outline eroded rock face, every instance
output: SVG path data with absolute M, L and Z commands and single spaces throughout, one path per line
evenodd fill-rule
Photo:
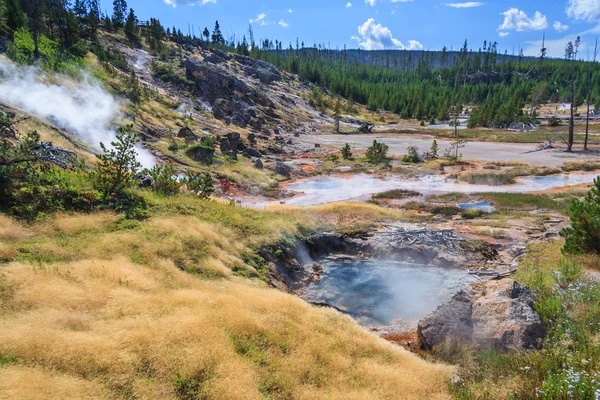
M 464 291 L 460 291 L 453 296 L 449 301 L 443 304 L 434 311 L 422 319 L 418 325 L 418 335 L 423 347 L 428 350 L 444 342 L 449 338 L 453 338 L 466 341 L 472 339 L 473 335 L 472 306 L 472 295 Z
M 291 176 L 292 172 L 292 168 L 288 165 L 278 161 L 275 167 L 274 172 L 280 175 L 289 179 Z
M 198 141 L 198 136 L 188 127 L 182 127 L 178 132 L 177 137 L 185 139 L 187 141 L 195 142 Z
M 494 348 L 504 351 L 517 351 L 523 349 L 535 348 L 539 346 L 546 333 L 539 316 L 533 309 L 535 295 L 528 287 L 510 279 L 473 284 L 469 292 L 462 291 L 453 296 L 450 300 L 422 319 L 418 325 L 418 334 L 423 348 L 430 349 L 448 340 L 453 339 L 472 342 L 484 348 Z
M 485 347 L 491 347 L 515 351 L 522 349 L 536 348 L 540 343 L 540 339 L 544 338 L 546 333 L 539 316 L 533 309 L 535 296 L 531 289 L 513 280 L 506 279 L 498 281 L 491 281 L 485 284 L 474 285 L 476 293 L 473 305 L 473 341 Z

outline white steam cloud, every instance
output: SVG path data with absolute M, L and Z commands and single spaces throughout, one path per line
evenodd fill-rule
M 0 101 L 20 108 L 25 111 L 49 122 L 75 136 L 96 150 L 100 150 L 99 144 L 103 143 L 110 148 L 110 142 L 115 141 L 116 135 L 114 124 L 115 119 L 119 117 L 120 111 L 117 103 L 113 96 L 104 89 L 99 83 L 88 77 L 76 82 L 67 78 L 59 80 L 70 83 L 53 83 L 42 78 L 46 76 L 42 71 L 34 67 L 21 67 L 4 57 L 0 55 Z M 136 149 L 138 154 L 138 160 L 145 168 L 150 168 L 156 164 L 154 156 L 139 144 Z

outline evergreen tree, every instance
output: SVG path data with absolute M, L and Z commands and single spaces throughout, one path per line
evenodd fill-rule
M 437 159 L 438 157 L 438 153 L 439 149 L 438 144 L 436 140 L 434 140 L 431 146 L 429 157 L 433 159 Z
M 579 254 L 584 253 L 593 253 L 600 254 L 600 176 L 595 180 L 594 185 L 583 201 L 575 200 L 572 204 L 570 210 L 572 227 L 564 229 L 560 232 L 566 241 L 562 252 Z
M 22 9 L 20 0 L 6 0 L 6 24 L 11 30 L 15 31 L 24 26 L 25 22 Z
M 207 27 L 205 27 L 202 34 L 204 38 L 205 42 L 208 42 L 210 38 L 210 33 Z
M 136 37 L 135 28 L 136 30 L 137 21 L 138 21 L 133 9 L 131 8 L 130 7 L 129 13 L 125 22 L 124 31 L 127 37 L 131 39 L 135 39 Z
M 113 0 L 113 11 L 112 22 L 115 28 L 119 28 L 123 26 L 126 16 L 128 8 L 126 0 Z
M 220 27 L 218 20 L 215 23 L 215 25 L 211 38 L 213 44 L 216 45 L 224 45 L 225 41 L 221 32 Z
M 341 150 L 342 158 L 347 160 L 352 158 L 353 153 L 352 153 L 350 145 L 347 143 L 345 143 L 345 144 Z
M 73 5 L 73 12 L 76 17 L 82 19 L 86 17 L 87 15 L 87 8 L 86 4 L 84 0 L 75 0 L 74 4 Z
M 27 14 L 28 18 L 30 31 L 32 32 L 34 43 L 34 59 L 38 59 L 40 57 L 39 48 L 39 38 L 44 28 L 44 18 L 46 11 L 47 0 L 22 0 L 21 4 L 24 12 Z

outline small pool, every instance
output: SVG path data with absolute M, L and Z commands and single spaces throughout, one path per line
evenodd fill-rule
M 352 316 L 365 326 L 390 325 L 399 322 L 416 322 L 452 296 L 458 290 L 474 280 L 467 272 L 463 270 L 385 261 L 358 261 L 350 263 L 339 263 L 335 262 L 324 264 L 321 280 L 310 284 L 302 291 L 301 296 L 309 301 L 324 302 Z
M 410 178 L 403 176 L 381 176 L 364 174 L 336 175 L 315 177 L 291 182 L 285 185 L 286 189 L 298 194 L 284 202 L 289 205 L 303 206 L 350 200 L 367 200 L 374 194 L 396 189 L 410 190 L 419 192 L 423 194 L 433 194 L 454 192 L 459 193 L 519 193 L 548 190 L 553 188 L 570 186 L 593 182 L 598 175 L 597 171 L 589 173 L 575 173 L 547 176 L 518 178 L 516 184 L 501 186 L 477 185 L 460 182 L 438 175 L 430 175 Z
M 492 212 L 495 210 L 493 206 L 490 203 L 486 202 L 475 202 L 477 203 L 472 203 L 458 204 L 458 207 L 464 210 L 481 210 L 485 212 Z

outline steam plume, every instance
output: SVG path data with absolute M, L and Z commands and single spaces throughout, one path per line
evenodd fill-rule
M 103 143 L 110 148 L 110 142 L 116 140 L 116 133 L 113 122 L 121 114 L 118 105 L 114 97 L 109 93 L 97 82 L 88 76 L 83 78 L 79 81 L 75 81 L 66 77 L 58 77 L 58 81 L 65 83 L 53 83 L 43 80 L 45 73 L 34 67 L 21 67 L 4 57 L 0 55 L 0 101 L 9 104 L 16 106 L 67 131 L 92 147 L 96 151 L 100 150 L 99 144 Z M 139 145 L 136 149 L 138 154 L 138 159 L 144 167 L 151 168 L 155 163 L 155 158 L 148 150 Z

